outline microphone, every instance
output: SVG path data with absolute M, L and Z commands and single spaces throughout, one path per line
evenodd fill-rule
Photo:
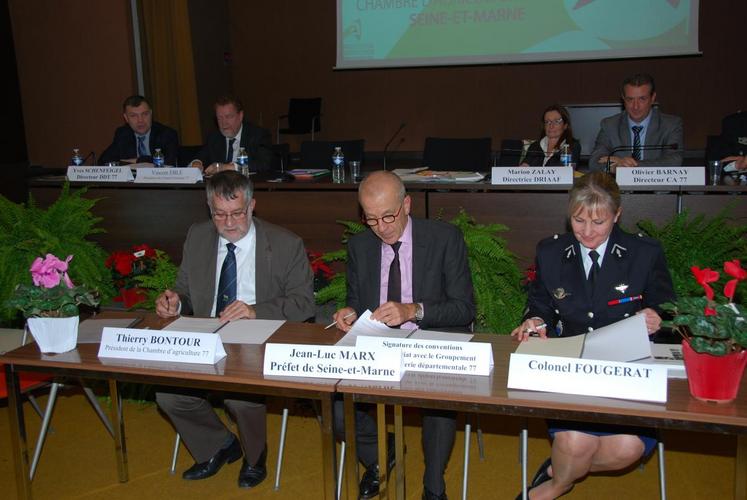
M 386 144 L 383 151 L 383 169 L 386 170 L 386 162 L 387 152 L 389 147 L 395 139 L 406 126 L 406 122 L 402 122 L 398 128 Z M 404 136 L 398 143 L 399 146 L 404 140 Z
M 675 150 L 679 149 L 679 143 L 671 143 L 673 144 L 651 145 L 641 145 L 637 147 L 631 146 L 619 146 L 615 148 L 608 154 L 607 159 L 605 172 L 610 174 L 611 163 L 611 159 L 616 152 L 627 151 L 634 151 L 636 148 L 640 151 L 657 150 L 662 151 L 672 149 L 670 150 Z
M 94 150 L 90 151 L 88 155 L 85 157 L 84 158 L 81 164 L 82 165 L 84 165 L 89 158 L 95 158 L 94 151 L 92 151 Z M 92 163 L 95 163 L 95 159 L 94 162 Z

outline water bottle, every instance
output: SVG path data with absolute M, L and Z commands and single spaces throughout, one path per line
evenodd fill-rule
M 154 153 L 152 157 L 152 163 L 153 163 L 155 167 L 159 168 L 164 166 L 164 156 L 160 148 L 156 148 Z
M 247 176 L 249 175 L 248 164 L 248 156 L 244 147 L 240 147 L 239 150 L 236 161 L 237 169 L 242 175 Z
M 83 156 L 80 154 L 79 149 L 75 148 L 74 150 L 73 148 L 73 153 L 71 159 L 71 164 L 75 166 L 79 166 L 83 165 L 83 160 L 84 162 Z
M 341 147 L 336 147 L 332 156 L 332 178 L 334 183 L 343 183 L 345 180 L 345 173 L 344 166 L 345 168 L 344 156 Z
M 568 144 L 563 144 L 561 147 L 561 151 L 560 160 L 562 165 L 565 166 L 571 166 L 572 160 L 571 154 L 570 153 Z

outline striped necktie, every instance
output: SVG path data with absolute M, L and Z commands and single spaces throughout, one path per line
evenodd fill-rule
M 226 306 L 230 304 L 236 300 L 237 292 L 237 265 L 234 251 L 237 245 L 229 242 L 226 246 L 228 251 L 222 265 L 219 281 L 217 298 L 216 299 L 216 317 L 220 314 Z
M 633 146 L 632 157 L 636 160 L 641 160 L 641 142 L 640 133 L 644 126 L 631 126 L 634 135 L 633 140 Z

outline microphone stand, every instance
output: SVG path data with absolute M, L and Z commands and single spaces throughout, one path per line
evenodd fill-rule
M 406 122 L 402 122 L 398 128 L 386 144 L 383 151 L 383 169 L 386 170 L 387 168 L 386 166 L 387 150 L 394 140 L 406 126 Z M 402 144 L 401 143 L 404 139 L 403 137 L 398 144 Z
M 646 151 L 657 150 L 662 151 L 671 149 L 672 150 L 677 150 L 679 146 L 676 142 L 671 144 L 653 145 L 641 145 L 637 148 L 633 146 L 620 146 L 613 148 L 611 152 L 607 155 L 607 160 L 606 164 L 605 173 L 610 173 L 611 165 L 611 159 L 615 153 L 623 151 L 633 151 L 637 149 L 641 151 Z

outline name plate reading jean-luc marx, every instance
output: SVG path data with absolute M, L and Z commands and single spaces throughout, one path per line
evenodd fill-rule
M 104 327 L 98 357 L 111 358 L 205 364 L 214 364 L 227 356 L 219 335 L 211 333 L 202 333 Z
M 203 180 L 201 169 L 192 167 L 166 168 L 152 168 L 142 167 L 137 169 L 135 183 L 143 183 L 194 184 Z
M 507 387 L 511 389 L 520 389 L 538 391 L 657 402 L 667 402 L 667 367 L 649 364 L 616 362 L 553 356 L 544 356 L 512 353 L 510 360 Z
M 573 167 L 521 167 L 517 166 L 515 167 L 492 167 L 491 178 L 491 183 L 495 185 L 571 185 L 573 182 Z
M 679 166 L 651 166 L 647 167 L 616 168 L 616 180 L 619 186 L 658 186 L 671 185 L 694 186 L 705 186 L 705 167 L 701 166 L 693 166 L 689 167 Z
M 84 167 L 78 166 L 69 166 L 67 170 L 67 177 L 69 181 L 76 182 L 129 182 L 133 181 L 133 176 L 129 166 L 88 166 Z
M 266 344 L 264 360 L 264 376 L 283 376 L 390 381 L 400 381 L 404 372 L 402 368 L 402 352 L 378 348 L 362 348 L 346 346 L 321 346 L 302 344 Z

